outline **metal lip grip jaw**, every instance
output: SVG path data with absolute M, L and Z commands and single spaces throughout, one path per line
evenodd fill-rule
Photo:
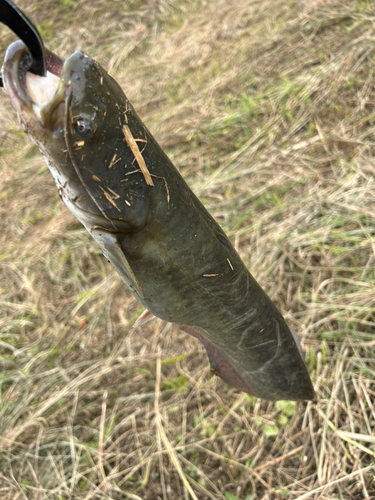
M 25 63 L 28 67 L 28 71 L 40 76 L 45 76 L 46 72 L 46 68 L 44 46 L 41 36 L 34 25 L 16 5 L 10 0 L 0 0 L 0 22 L 10 28 L 24 43 L 28 49 L 28 51 L 25 56 Z M 3 87 L 3 81 L 0 74 L 0 86 Z

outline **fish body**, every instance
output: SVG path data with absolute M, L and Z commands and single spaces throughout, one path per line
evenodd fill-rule
M 140 119 L 118 84 L 99 64 L 82 52 L 77 51 L 64 62 L 51 53 L 47 53 L 47 69 L 59 78 L 53 99 L 37 104 L 30 94 L 31 85 L 22 73 L 22 60 L 25 49 L 19 41 L 9 47 L 2 70 L 5 86 L 28 134 L 40 149 L 53 175 L 61 198 L 101 247 L 103 252 L 136 298 L 155 316 L 176 324 L 202 341 L 206 348 L 213 371 L 234 386 L 255 396 L 270 400 L 286 399 L 297 400 L 313 399 L 314 393 L 310 378 L 293 336 L 282 315 L 249 272 L 224 232 L 195 195 Z

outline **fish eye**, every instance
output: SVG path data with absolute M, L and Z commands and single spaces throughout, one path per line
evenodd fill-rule
M 75 127 L 78 134 L 82 136 L 87 136 L 90 132 L 91 129 L 90 124 L 88 121 L 82 118 L 81 118 L 77 120 L 76 123 Z

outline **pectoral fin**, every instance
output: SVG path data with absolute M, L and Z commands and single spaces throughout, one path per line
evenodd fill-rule
M 110 262 L 124 282 L 132 292 L 137 294 L 140 298 L 145 299 L 142 288 L 128 262 L 120 245 L 116 234 L 113 234 L 98 226 L 95 226 L 89 231 L 93 237 L 101 247 L 104 255 Z

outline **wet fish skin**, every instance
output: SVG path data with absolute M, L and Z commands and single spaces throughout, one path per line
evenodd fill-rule
M 297 400 L 314 399 L 314 392 L 307 370 L 291 333 L 282 315 L 249 272 L 226 235 L 191 190 L 140 119 L 117 83 L 94 61 L 78 50 L 66 60 L 62 72 L 60 86 L 64 91 L 64 99 L 53 112 L 64 106 L 64 126 L 54 130 L 46 141 L 46 134 L 33 136 L 47 160 L 62 199 L 100 245 L 103 251 L 137 299 L 155 316 L 177 324 L 204 342 L 213 370 L 234 386 L 258 397 L 270 400 L 286 399 Z M 129 130 L 138 147 L 154 185 L 147 183 L 135 150 L 126 139 Z

